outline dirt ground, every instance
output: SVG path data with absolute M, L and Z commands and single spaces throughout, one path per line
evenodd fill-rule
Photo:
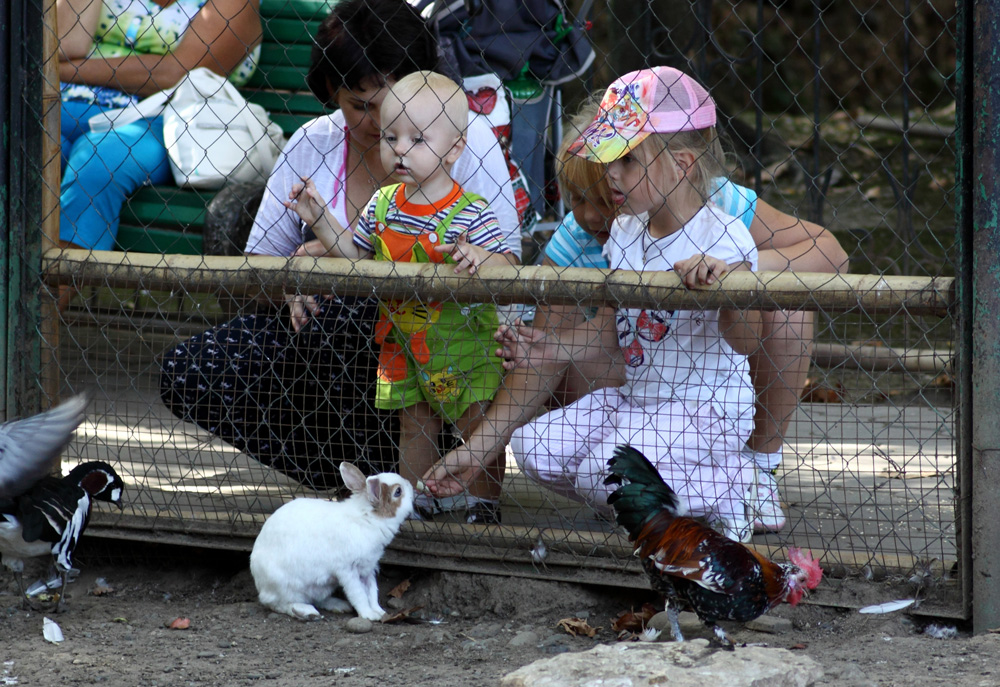
M 576 652 L 616 640 L 610 623 L 620 612 L 653 600 L 651 594 L 531 580 L 391 568 L 381 574 L 382 605 L 396 612 L 422 606 L 410 620 L 376 625 L 366 634 L 351 633 L 346 616 L 329 615 L 324 620 L 306 623 L 270 612 L 258 604 L 245 554 L 219 554 L 171 547 L 143 560 L 125 554 L 125 542 L 116 544 L 120 554 L 80 560 L 81 576 L 70 587 L 65 610 L 59 614 L 21 611 L 9 572 L 0 572 L 0 685 L 107 685 L 111 686 L 250 685 L 339 685 L 381 687 L 391 685 L 453 687 L 497 685 L 501 677 L 523 665 L 562 652 Z M 857 687 L 868 685 L 1000 685 L 1000 636 L 990 634 L 974 637 L 960 627 L 957 638 L 939 639 L 926 634 L 924 624 L 899 613 L 877 616 L 813 605 L 777 608 L 772 614 L 791 620 L 792 628 L 781 634 L 763 634 L 735 625 L 730 628 L 735 641 L 800 650 L 822 664 L 827 674 L 818 684 Z M 575 616 L 600 629 L 594 638 L 572 636 L 558 626 L 559 620 Z M 65 639 L 59 645 L 43 640 L 43 618 L 47 615 L 59 624 Z M 410 586 L 397 600 L 387 594 L 406 580 Z M 168 628 L 177 618 L 191 621 L 187 629 Z

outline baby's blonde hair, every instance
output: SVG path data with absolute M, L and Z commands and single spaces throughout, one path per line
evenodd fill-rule
M 467 127 L 469 110 L 467 97 L 464 90 L 456 82 L 444 75 L 431 71 L 418 71 L 407 75 L 391 86 L 390 94 L 402 104 L 404 111 L 407 103 L 418 94 L 426 91 L 432 93 L 441 104 L 443 113 L 449 122 L 455 126 L 456 130 L 460 135 L 464 133 Z
M 610 206 L 613 205 L 611 191 L 606 178 L 606 165 L 570 153 L 569 148 L 595 119 L 599 111 L 600 97 L 593 95 L 584 100 L 576 114 L 572 116 L 565 126 L 565 134 L 556 155 L 557 179 L 564 198 L 571 194 L 586 198 L 593 198 L 601 201 Z

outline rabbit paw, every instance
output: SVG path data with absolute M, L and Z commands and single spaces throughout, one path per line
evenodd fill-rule
M 350 603 L 343 599 L 337 597 L 331 596 L 320 603 L 320 607 L 324 610 L 339 613 L 349 613 L 354 610 Z
M 385 616 L 385 612 L 381 607 L 377 606 L 372 609 L 369 609 L 363 612 L 361 611 L 357 612 L 359 616 L 373 622 L 378 622 Z
M 306 603 L 295 603 L 290 605 L 289 609 L 290 613 L 289 614 L 301 620 L 307 620 L 318 619 L 322 617 L 318 610 L 313 605 Z

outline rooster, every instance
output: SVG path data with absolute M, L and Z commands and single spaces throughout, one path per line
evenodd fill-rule
M 25 558 L 52 555 L 56 569 L 63 579 L 56 610 L 61 608 L 76 546 L 88 523 L 93 500 L 100 500 L 112 503 L 122 508 L 123 482 L 111 465 L 101 461 L 80 464 L 64 477 L 47 476 L 38 481 L 29 489 L 15 498 L 0 499 L 0 554 L 4 566 L 14 574 L 22 599 L 27 601 L 22 576 Z
M 616 448 L 608 464 L 610 474 L 605 483 L 618 486 L 607 501 L 615 510 L 617 523 L 627 530 L 653 589 L 666 597 L 669 622 L 675 641 L 683 641 L 678 620 L 679 607 L 685 601 L 714 633 L 715 643 L 726 649 L 734 649 L 733 642 L 716 622 L 720 620 L 750 621 L 783 602 L 796 605 L 807 591 L 817 588 L 822 576 L 821 565 L 806 552 L 793 548 L 789 552 L 790 564 L 775 563 L 740 543 L 726 537 L 698 521 L 686 516 L 687 509 L 682 499 L 664 482 L 655 468 L 640 452 L 625 444 Z

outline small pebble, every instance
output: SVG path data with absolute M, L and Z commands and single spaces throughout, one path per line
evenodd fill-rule
M 704 623 L 698 618 L 696 614 L 689 612 L 681 612 L 678 616 L 678 623 L 682 632 L 685 636 L 689 633 L 699 634 L 705 629 Z M 656 614 L 648 621 L 647 626 L 666 633 L 670 636 L 671 630 L 668 613 L 664 611 Z
M 507 647 L 514 648 L 532 646 L 536 646 L 539 642 L 539 637 L 534 631 L 520 631 L 507 643 Z
M 366 619 L 359 617 L 349 619 L 345 625 L 346 631 L 355 634 L 364 634 L 372 631 L 373 627 L 373 623 Z

